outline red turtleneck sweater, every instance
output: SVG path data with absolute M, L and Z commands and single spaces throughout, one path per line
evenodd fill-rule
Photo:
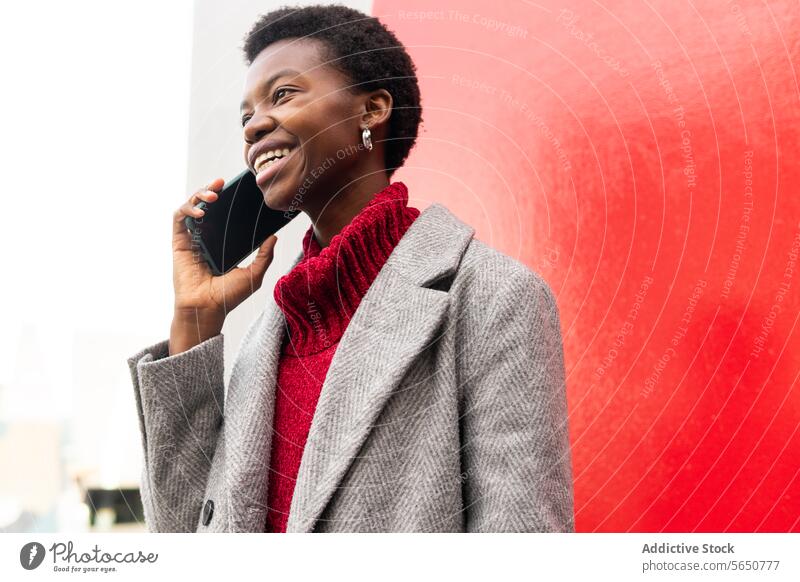
M 394 182 L 377 194 L 325 248 L 321 248 L 313 235 L 313 226 L 309 228 L 303 239 L 304 257 L 292 270 L 277 281 L 274 290 L 274 299 L 285 315 L 287 330 L 281 350 L 277 379 L 268 489 L 267 532 L 285 532 L 289 510 L 302 455 L 323 383 L 337 346 L 361 300 L 393 250 L 410 225 L 420 214 L 420 210 L 408 206 L 408 188 L 401 182 Z

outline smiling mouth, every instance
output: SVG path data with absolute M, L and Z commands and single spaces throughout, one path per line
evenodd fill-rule
M 285 175 L 283 168 L 289 161 L 295 157 L 296 148 L 284 148 L 267 152 L 258 156 L 255 161 L 254 166 L 256 170 L 256 183 L 259 187 L 264 188 L 278 176 L 278 174 Z
M 275 164 L 280 160 L 288 156 L 293 148 L 282 148 L 280 149 L 272 150 L 259 155 L 254 162 L 254 169 L 257 174 L 261 172 L 262 170 Z

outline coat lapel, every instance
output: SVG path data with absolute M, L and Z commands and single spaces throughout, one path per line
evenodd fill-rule
M 434 203 L 421 213 L 405 233 L 363 298 L 339 343 L 324 381 L 302 458 L 291 504 L 287 532 L 310 532 L 343 478 L 387 401 L 419 353 L 436 340 L 436 333 L 445 318 L 449 304 L 448 293 L 430 288 L 433 283 L 455 272 L 474 231 L 441 205 Z M 229 493 L 230 530 L 236 532 L 264 532 L 276 379 L 285 325 L 284 315 L 270 294 L 265 309 L 243 339 L 232 374 L 225 410 L 225 488 Z M 303 256 L 302 252 L 294 260 L 295 265 Z
M 406 374 L 418 354 L 435 341 L 449 305 L 448 293 L 427 287 L 433 282 L 454 272 L 475 230 L 460 221 L 443 206 L 434 203 L 416 219 L 394 250 L 363 298 L 340 341 L 323 384 L 303 454 L 292 500 L 287 527 L 287 532 L 310 532 L 345 475 L 388 399 Z
M 272 433 L 276 379 L 282 341 L 285 333 L 285 319 L 273 296 L 269 294 L 266 307 L 244 338 L 231 377 L 231 382 L 226 400 L 225 417 L 225 488 L 229 493 L 230 530 L 236 532 L 264 532 L 267 503 L 267 490 Z M 291 269 L 302 259 L 302 251 L 295 259 Z

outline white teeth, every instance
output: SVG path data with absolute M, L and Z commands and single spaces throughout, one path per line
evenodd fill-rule
M 288 155 L 290 152 L 290 148 L 284 148 L 282 149 L 277 149 L 262 153 L 256 159 L 254 165 L 256 172 L 258 172 L 267 165 L 271 164 L 281 158 Z

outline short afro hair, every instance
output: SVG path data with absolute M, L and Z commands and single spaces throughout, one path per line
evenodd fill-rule
M 389 178 L 403 164 L 416 141 L 419 124 L 422 120 L 419 87 L 414 63 L 396 36 L 377 19 L 354 9 L 339 5 L 313 5 L 299 8 L 284 6 L 261 16 L 254 24 L 244 40 L 243 49 L 247 66 L 251 64 L 262 50 L 272 43 L 289 38 L 312 38 L 320 40 L 325 48 L 324 60 L 344 74 L 352 85 L 349 89 L 353 94 L 383 88 L 392 95 L 393 103 L 386 140 L 385 163 Z

